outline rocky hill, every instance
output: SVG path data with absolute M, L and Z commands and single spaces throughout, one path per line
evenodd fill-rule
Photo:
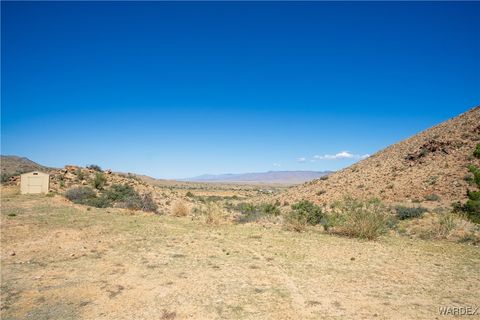
M 12 176 L 32 171 L 47 171 L 51 170 L 51 169 L 37 163 L 25 157 L 13 156 L 5 155 L 1 155 L 0 157 L 2 180 L 2 182 L 8 180 Z
M 466 199 L 467 188 L 475 189 L 471 181 L 471 176 L 467 168 L 468 164 L 480 165 L 480 160 L 473 157 L 473 152 L 476 146 L 480 141 L 480 107 L 478 106 L 469 111 L 378 152 L 366 159 L 333 174 L 290 189 L 284 193 L 275 197 L 275 200 L 291 203 L 303 199 L 309 200 L 321 204 L 330 203 L 348 196 L 359 198 L 378 198 L 387 202 L 429 202 L 436 205 L 445 205 L 455 201 Z
M 161 212 L 168 211 L 172 204 L 180 199 L 185 200 L 184 197 L 173 190 L 152 185 L 138 177 L 132 174 L 127 174 L 115 173 L 110 170 L 99 171 L 92 168 L 88 168 L 68 165 L 61 169 L 47 168 L 37 164 L 37 166 L 21 167 L 27 169 L 25 172 L 36 170 L 41 170 L 50 174 L 50 185 L 49 189 L 51 193 L 63 194 L 70 188 L 80 186 L 86 186 L 93 187 L 98 176 L 101 176 L 102 189 L 108 190 L 112 185 L 126 185 L 130 186 L 140 194 L 150 194 Z M 20 186 L 20 179 L 19 170 L 17 166 L 17 173 L 10 176 L 4 183 L 11 186 Z M 35 163 L 23 157 L 34 165 Z M 21 163 L 28 163 L 26 160 Z

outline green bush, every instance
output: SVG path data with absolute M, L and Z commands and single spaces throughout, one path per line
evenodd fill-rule
M 463 205 L 459 202 L 455 203 L 453 206 L 454 212 L 463 212 L 468 219 L 473 222 L 480 224 L 480 191 L 472 191 L 468 190 L 467 193 L 468 198 L 467 202 Z M 480 169 L 475 166 L 471 165 L 469 167 L 469 171 L 474 175 L 473 180 L 479 189 L 480 187 Z
M 471 200 L 475 201 L 479 201 L 480 199 L 480 191 L 472 191 L 468 190 L 467 193 L 468 198 Z
M 480 188 L 480 169 L 473 165 L 471 165 L 468 167 L 469 171 L 473 174 L 473 180 L 476 185 Z
M 195 198 L 195 196 L 192 192 L 188 191 L 185 196 L 191 198 Z
M 425 195 L 425 200 L 430 201 L 436 201 L 440 200 L 440 197 L 438 195 L 434 194 L 430 194 L 426 196 Z
M 473 157 L 480 158 L 480 143 L 478 144 L 477 144 L 473 154 L 475 156 Z
M 108 199 L 115 202 L 120 202 L 125 200 L 130 197 L 138 197 L 138 193 L 131 186 L 124 184 L 114 184 L 107 190 L 105 194 L 107 198 Z
M 422 207 L 412 207 L 397 206 L 395 209 L 397 217 L 401 220 L 409 219 L 413 218 L 417 218 L 422 217 L 423 213 L 427 212 L 427 209 Z
M 150 212 L 156 212 L 158 207 L 155 203 L 151 195 L 146 193 L 146 194 L 141 195 L 130 186 L 125 184 L 121 185 L 117 184 L 113 184 L 111 188 L 107 190 L 105 194 L 105 198 L 109 201 L 115 203 L 119 207 L 120 207 L 132 210 L 140 210 Z
M 322 210 L 322 208 L 307 200 L 303 200 L 291 206 L 293 212 L 297 215 L 301 217 L 305 217 L 305 221 L 310 225 L 316 225 L 320 223 L 324 217 Z
M 70 200 L 75 203 L 80 204 L 96 207 L 103 208 L 111 206 L 111 202 L 103 196 L 97 197 L 95 191 L 89 187 L 84 186 L 80 187 L 74 187 L 67 190 L 65 194 L 66 198 Z
M 242 213 L 243 214 L 247 214 L 255 212 L 257 208 L 254 204 L 250 203 L 239 203 L 236 209 Z
M 250 203 L 241 203 L 237 205 L 236 210 L 240 211 L 241 215 L 235 220 L 239 223 L 245 223 L 254 222 L 266 218 L 273 216 L 275 217 L 280 215 L 280 210 L 275 204 L 271 204 L 267 203 L 256 206 Z
M 5 183 L 9 181 L 9 180 L 12 176 L 11 174 L 3 173 L 1 173 L 1 183 Z
M 333 208 L 334 212 L 330 215 L 328 220 L 330 225 L 332 227 L 332 233 L 353 237 L 372 240 L 376 238 L 387 231 L 392 222 L 387 209 L 381 202 L 375 199 L 368 201 L 362 201 L 348 198 L 339 203 Z
M 260 206 L 260 210 L 263 214 L 267 215 L 271 215 L 276 216 L 280 215 L 280 210 L 275 204 L 271 204 L 267 203 L 268 204 L 263 204 Z
M 104 174 L 100 172 L 96 172 L 98 173 L 95 173 L 95 177 L 93 181 L 93 187 L 99 190 L 103 190 L 107 180 Z
M 99 208 L 105 208 L 110 207 L 113 205 L 112 204 L 106 197 L 102 196 L 100 197 L 90 198 L 86 199 L 79 203 L 86 205 Z
M 318 206 L 307 200 L 304 200 L 297 203 L 291 205 L 291 210 L 285 217 L 285 223 L 287 227 L 296 231 L 301 231 L 305 229 L 307 225 L 316 225 L 324 222 L 325 218 L 322 208 Z

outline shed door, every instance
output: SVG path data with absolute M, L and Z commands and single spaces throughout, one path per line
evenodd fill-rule
M 31 193 L 41 193 L 42 191 L 42 178 L 37 176 L 30 176 L 32 177 L 28 177 L 28 192 Z

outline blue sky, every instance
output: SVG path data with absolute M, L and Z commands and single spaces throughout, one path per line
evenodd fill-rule
M 2 2 L 1 60 L 2 68 L 1 152 L 29 157 L 39 163 L 52 166 L 96 164 L 121 171 L 142 173 L 161 178 L 181 178 L 207 173 L 231 173 L 276 170 L 336 170 L 431 126 L 459 114 L 480 103 L 480 30 L 478 26 L 479 2 L 299 2 L 176 2 L 74 2 Z

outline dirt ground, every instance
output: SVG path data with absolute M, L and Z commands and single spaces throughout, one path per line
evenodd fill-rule
M 300 319 L 440 319 L 439 306 L 480 306 L 480 251 L 478 247 L 439 241 L 412 240 L 404 237 L 386 236 L 377 241 L 363 241 L 326 235 L 313 231 L 298 233 L 282 230 L 280 226 L 266 227 L 257 224 L 208 226 L 192 219 L 129 212 L 118 209 L 89 209 L 72 205 L 60 197 L 25 196 L 4 192 L 2 196 L 1 229 L 1 319 Z

